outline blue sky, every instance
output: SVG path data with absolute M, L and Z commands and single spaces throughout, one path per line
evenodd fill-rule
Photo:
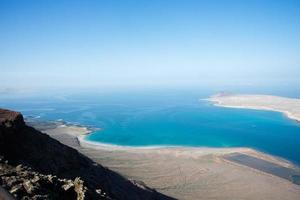
M 11 87 L 20 88 L 53 87 L 105 87 L 182 86 L 245 85 L 259 86 L 264 85 L 291 85 L 300 84 L 300 1 L 294 1 L 284 0 L 280 1 L 230 0 L 215 1 L 163 0 L 140 0 L 132 1 L 110 0 L 70 1 L 46 0 L 27 1 L 0 0 L 0 79 L 2 88 Z

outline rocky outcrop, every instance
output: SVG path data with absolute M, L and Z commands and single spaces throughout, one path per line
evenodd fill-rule
M 74 149 L 62 144 L 56 140 L 26 125 L 21 114 L 17 112 L 0 109 L 0 156 L 2 156 L 0 164 L 0 185 L 19 199 L 26 198 L 35 199 L 112 199 L 133 200 L 141 199 L 145 200 L 164 199 L 172 199 L 149 188 L 143 184 L 128 180 L 119 174 L 108 169 L 94 162 Z
M 84 186 L 83 182 L 79 177 L 74 180 L 66 179 L 61 179 L 56 176 L 50 175 L 45 175 L 34 171 L 30 168 L 22 165 L 14 166 L 11 165 L 6 161 L 0 158 L 0 176 L 1 174 L 0 184 L 7 189 L 9 193 L 16 197 L 20 199 L 30 199 L 34 200 L 43 199 L 71 199 L 84 200 L 87 188 Z M 10 197 L 5 197 L 8 199 L 13 199 Z

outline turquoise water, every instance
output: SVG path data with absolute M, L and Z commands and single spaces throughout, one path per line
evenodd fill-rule
M 40 117 L 40 120 L 56 120 L 61 119 L 65 121 L 100 128 L 102 130 L 96 131 L 88 136 L 87 139 L 93 141 L 119 145 L 140 146 L 163 145 L 197 146 L 216 147 L 249 147 L 278 156 L 285 158 L 299 164 L 300 160 L 300 124 L 287 118 L 281 113 L 275 112 L 241 109 L 224 108 L 213 106 L 210 102 L 199 99 L 208 97 L 208 94 L 188 93 L 163 93 L 143 94 L 145 93 L 131 94 L 122 93 L 120 94 L 110 94 L 60 97 L 56 97 L 44 99 L 31 99 L 26 101 L 14 100 L 7 101 L 1 100 L 1 106 L 19 110 L 27 116 L 31 116 Z

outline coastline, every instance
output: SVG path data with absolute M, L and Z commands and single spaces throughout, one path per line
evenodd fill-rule
M 221 148 L 199 147 L 161 146 L 135 147 L 122 146 L 106 144 L 86 140 L 83 138 L 93 130 L 91 128 L 60 122 L 55 122 L 56 126 L 40 126 L 40 128 L 45 127 L 42 131 L 61 142 L 78 150 L 95 161 L 119 173 L 128 178 L 143 182 L 148 186 L 164 194 L 180 199 L 188 200 L 197 199 L 224 199 L 224 195 L 229 199 L 235 198 L 240 199 L 294 199 L 300 197 L 300 185 L 293 184 L 290 180 L 287 180 L 261 170 L 249 167 L 231 160 L 226 157 L 236 154 L 251 156 L 250 157 L 276 164 L 277 167 L 292 169 L 300 169 L 299 167 L 283 159 L 248 148 Z
M 80 147 L 98 150 L 119 151 L 132 151 L 141 152 L 145 153 L 147 150 L 162 151 L 166 150 L 175 151 L 192 151 L 197 152 L 203 155 L 212 153 L 220 155 L 237 152 L 245 153 L 256 152 L 258 153 L 258 151 L 251 148 L 243 147 L 208 147 L 202 146 L 204 147 L 191 146 L 169 145 L 161 145 L 139 146 L 129 146 L 112 144 L 92 141 L 86 139 L 86 136 L 92 133 L 95 129 L 76 124 L 69 123 L 62 121 L 58 122 L 53 122 L 57 124 L 57 127 L 48 129 L 44 129 L 44 132 L 52 136 L 58 134 L 64 135 L 65 134 L 71 136 L 77 140 Z M 272 156 L 278 161 L 283 161 L 281 162 L 287 164 L 290 166 L 294 165 L 292 163 L 282 158 Z M 265 153 L 259 152 L 260 153 L 266 155 Z
M 86 135 L 87 136 L 97 130 L 101 130 L 101 128 L 90 127 L 82 125 L 75 123 L 66 122 L 62 120 L 50 121 L 38 121 L 35 120 L 31 121 L 27 121 L 28 124 L 47 134 L 56 138 L 57 135 L 71 137 L 78 144 L 80 148 L 84 148 L 97 150 L 112 151 L 121 151 L 147 153 L 147 151 L 156 151 L 163 152 L 182 151 L 189 152 L 184 154 L 204 155 L 211 154 L 220 155 L 224 155 L 232 153 L 244 153 L 255 157 L 264 159 L 269 161 L 274 162 L 283 166 L 293 168 L 300 168 L 300 166 L 291 161 L 284 158 L 261 151 L 253 148 L 247 147 L 220 147 L 198 146 L 191 146 L 169 145 L 160 145 L 138 146 L 130 146 L 105 143 L 93 141 L 86 139 Z M 235 107 L 219 105 L 214 105 L 216 106 L 232 108 L 243 108 L 241 107 Z
M 288 118 L 297 122 L 300 123 L 300 99 L 281 97 L 277 96 L 265 95 L 241 95 L 237 94 L 235 95 L 231 94 L 229 95 L 215 95 L 205 100 L 207 100 L 214 103 L 214 106 L 217 106 L 229 108 L 250 109 L 257 110 L 261 110 L 279 112 L 283 114 Z
M 143 182 L 148 186 L 162 193 L 178 199 L 188 200 L 197 199 L 273 199 L 298 199 L 300 196 L 300 184 L 299 180 L 300 170 L 300 166 L 282 158 L 252 149 L 243 147 L 225 148 L 173 146 L 149 146 L 143 147 L 123 146 L 90 141 L 84 137 L 93 132 L 94 128 L 69 123 L 61 121 L 55 121 L 50 126 L 46 123 L 31 125 L 37 128 L 63 143 L 76 149 L 96 162 L 101 164 L 121 174 L 127 178 Z M 294 119 L 292 113 L 287 113 L 273 107 L 267 107 L 251 105 L 227 103 L 224 99 L 230 96 L 223 96 L 207 99 L 217 106 L 235 108 L 263 110 L 281 112 L 287 115 L 290 119 Z M 296 175 L 295 181 L 292 177 Z M 259 99 L 263 98 L 259 95 Z
M 118 151 L 139 152 L 144 153 L 148 151 L 153 151 L 168 152 L 176 151 L 189 152 L 185 154 L 194 154 L 190 157 L 195 157 L 195 155 L 206 155 L 210 154 L 219 155 L 224 155 L 232 153 L 242 153 L 273 162 L 278 163 L 283 166 L 293 168 L 300 168 L 299 166 L 292 162 L 288 160 L 281 157 L 269 154 L 252 148 L 246 147 L 219 147 L 197 146 L 190 146 L 168 145 L 162 145 L 140 146 L 127 146 L 111 144 L 99 142 L 90 141 L 85 138 L 86 134 L 82 134 L 84 135 L 75 136 L 78 141 L 78 143 L 81 147 L 90 149 L 99 150 Z

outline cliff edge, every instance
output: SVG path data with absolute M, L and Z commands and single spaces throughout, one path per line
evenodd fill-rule
M 25 124 L 21 113 L 4 109 L 0 109 L 0 189 L 0 193 L 4 189 L 17 199 L 98 199 L 145 200 L 162 200 L 173 199 L 157 192 L 141 183 L 129 180 L 117 173 L 94 162 L 74 149 L 65 145 L 43 133 Z

